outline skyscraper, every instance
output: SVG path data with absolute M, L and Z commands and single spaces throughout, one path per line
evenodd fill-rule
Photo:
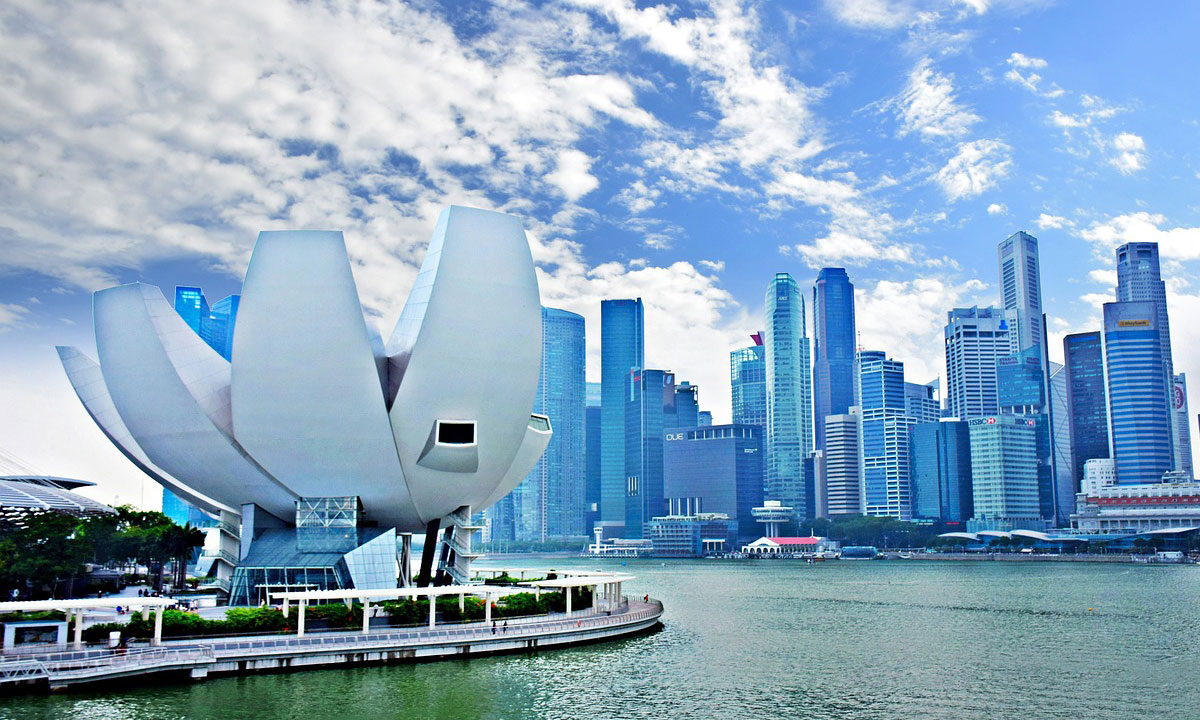
M 210 307 L 200 287 L 176 286 L 175 310 L 190 328 L 215 351 L 227 360 L 232 360 L 232 344 L 240 299 L 240 295 L 230 295 Z
M 996 413 L 998 409 L 996 375 L 996 366 L 999 359 L 1009 355 L 1008 325 L 1001 311 L 994 308 L 955 308 L 948 313 L 948 321 L 945 328 L 946 392 L 947 405 L 951 416 L 964 420 Z
M 625 424 L 627 395 L 631 370 L 642 368 L 644 348 L 644 313 L 642 301 L 632 299 L 604 300 L 601 304 L 601 486 L 600 521 L 605 537 L 621 537 L 624 528 L 626 487 L 625 463 L 626 431 Z
M 762 426 L 733 424 L 686 429 L 682 427 L 666 431 L 664 447 L 664 494 L 669 515 L 688 516 L 704 513 L 724 513 L 736 522 L 738 540 L 745 541 L 755 540 L 759 529 L 751 510 L 763 504 L 764 461 L 762 449 L 763 431 Z
M 1169 408 L 1174 406 L 1175 387 L 1168 312 L 1165 284 L 1161 277 L 1158 247 L 1157 243 L 1128 243 L 1116 248 L 1117 270 L 1116 302 L 1149 302 L 1154 304 L 1156 309 L 1156 326 L 1165 378 L 1164 390 Z M 1176 429 L 1173 422 L 1171 426 L 1172 448 L 1172 469 L 1181 469 L 1183 459 L 1177 454 Z M 1120 462 L 1118 462 L 1118 480 L 1120 473 Z
M 513 492 L 514 539 L 540 541 L 553 538 L 585 535 L 584 506 L 586 472 L 585 445 L 585 325 L 583 316 L 560 309 L 542 308 L 542 360 L 534 412 L 549 416 L 554 434 L 544 454 L 527 477 Z
M 935 422 L 941 418 L 940 406 L 935 394 L 937 381 L 927 384 L 905 383 L 906 414 L 916 423 Z
M 997 415 L 969 420 L 973 513 L 967 529 L 973 532 L 982 530 L 1045 529 L 1039 500 L 1036 422 L 1033 418 L 1014 415 Z
M 197 335 L 201 334 L 201 321 L 209 315 L 210 307 L 200 287 L 176 286 L 174 309 L 186 323 Z
M 824 421 L 826 442 L 824 453 L 823 475 L 821 482 L 823 486 L 826 511 L 832 517 L 862 514 L 859 457 L 859 427 L 856 407 L 852 406 L 849 413 L 826 416 Z
M 1036 238 L 1020 230 L 999 243 L 997 250 L 1003 309 L 1009 328 L 1010 355 L 1035 345 L 1041 345 L 1043 336 L 1038 243 Z
M 686 428 L 693 428 L 699 426 L 698 387 L 684 380 L 675 386 L 676 397 L 675 402 L 676 410 L 675 427 Z
M 854 383 L 856 339 L 854 288 L 844 268 L 825 268 L 820 270 L 813 291 L 813 399 L 816 449 L 824 449 L 824 418 L 829 415 L 845 414 L 854 402 Z
M 591 531 L 600 518 L 601 486 L 601 388 L 600 383 L 588 382 L 586 386 L 585 433 L 586 450 L 585 509 L 585 519 L 584 528 L 585 534 Z
M 1160 389 L 1166 386 L 1164 375 L 1167 366 L 1162 362 L 1160 333 L 1157 324 L 1160 317 L 1158 305 L 1153 302 L 1116 302 L 1103 305 L 1104 327 L 1103 346 L 1107 392 L 1110 451 L 1115 464 L 1118 484 L 1161 483 L 1163 474 L 1172 469 L 1172 425 L 1167 397 Z
M 643 538 L 644 523 L 665 512 L 663 468 L 664 435 L 667 428 L 677 428 L 675 376 L 670 371 L 633 369 L 628 376 L 628 392 L 625 403 L 626 419 L 624 538 Z
M 788 273 L 777 273 L 768 287 L 765 300 L 767 329 L 765 339 L 767 401 L 767 453 L 768 463 L 766 497 L 792 507 L 798 518 L 804 516 L 806 504 L 803 468 L 804 460 L 812 450 L 812 410 L 809 341 L 806 335 L 804 301 L 795 280 Z
M 1053 468 L 1056 490 L 1056 527 L 1067 527 L 1071 513 L 1075 511 L 1075 496 L 1079 487 L 1075 477 L 1071 431 L 1070 405 L 1067 396 L 1067 372 L 1065 366 L 1054 362 L 1049 362 L 1050 380 L 1048 384 L 1053 460 Z
M 1071 442 L 1072 462 L 1077 487 L 1082 481 L 1086 461 L 1092 459 L 1109 458 L 1110 454 L 1102 340 L 1102 335 L 1099 331 L 1067 335 L 1063 339 L 1066 380 L 1066 390 Z
M 903 520 L 911 520 L 911 503 L 909 477 L 909 451 L 908 430 L 913 421 L 907 416 L 903 362 L 888 359 L 883 351 L 859 351 L 858 358 L 857 400 L 860 444 L 860 482 L 863 513 L 867 515 L 892 517 Z
M 1172 398 L 1172 411 L 1175 428 L 1174 442 L 1175 446 L 1176 469 L 1186 472 L 1189 476 L 1193 476 L 1192 452 L 1190 438 L 1190 421 L 1187 401 L 1186 374 L 1181 373 L 1174 376 L 1174 390 Z
M 767 400 L 765 350 L 760 332 L 752 335 L 754 341 L 753 345 L 731 351 L 730 362 L 732 420 L 734 424 L 760 425 L 765 430 L 767 423 Z
M 952 419 L 916 424 L 910 428 L 909 444 L 913 518 L 947 522 L 965 522 L 973 516 L 973 500 L 971 478 L 970 434 L 967 422 Z

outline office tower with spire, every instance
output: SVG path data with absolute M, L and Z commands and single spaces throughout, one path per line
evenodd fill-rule
M 1041 345 L 1043 334 L 1043 315 L 1040 282 L 1038 240 L 1021 230 L 1000 242 L 997 249 L 1002 306 L 1009 330 L 1008 337 L 1011 355 L 1034 345 Z
M 804 474 L 804 462 L 813 448 L 811 377 L 809 340 L 806 334 L 804 299 L 795 280 L 787 273 L 777 273 L 769 285 L 765 296 L 766 318 L 765 345 L 767 401 L 767 451 L 768 467 L 765 499 L 782 501 L 783 505 L 792 507 L 798 519 L 804 517 L 806 504 Z
M 642 300 L 638 298 L 605 300 L 601 302 L 601 391 L 600 456 L 601 488 L 599 525 L 604 529 L 604 537 L 623 537 L 626 508 L 626 404 L 631 376 L 643 368 L 644 348 L 644 312 Z
M 825 430 L 824 417 L 845 414 L 854 403 L 854 385 L 856 338 L 854 288 L 844 268 L 825 268 L 819 271 L 813 290 L 813 393 L 815 449 L 825 449 Z

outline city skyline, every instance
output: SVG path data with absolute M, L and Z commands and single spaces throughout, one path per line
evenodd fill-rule
M 106 492 L 137 503 L 153 488 L 94 434 L 52 366 L 54 343 L 86 345 L 90 291 L 119 282 L 202 286 L 215 298 L 236 293 L 255 230 L 288 227 L 343 229 L 371 321 L 389 328 L 421 259 L 434 208 L 451 201 L 516 212 L 530 226 L 546 304 L 582 314 L 588 323 L 588 380 L 598 380 L 600 298 L 646 297 L 646 362 L 698 384 L 718 423 L 728 421 L 728 354 L 762 325 L 761 285 L 775 271 L 790 271 L 806 294 L 821 266 L 846 267 L 856 286 L 859 345 L 888 350 L 919 384 L 941 375 L 941 331 L 946 308 L 998 303 L 995 243 L 1021 229 L 1039 237 L 1050 360 L 1061 361 L 1061 336 L 1100 328 L 1100 305 L 1113 299 L 1116 245 L 1159 240 L 1169 302 L 1176 318 L 1200 312 L 1195 108 L 1186 69 L 1196 52 L 1184 36 L 1200 12 L 1191 6 L 1146 8 L 1139 21 L 1154 32 L 1128 34 L 1117 3 L 825 3 L 798 11 L 733 3 L 636 8 L 617 3 L 485 6 L 466 16 L 441 5 L 241 8 L 231 16 L 157 8 L 96 7 L 15 9 L 4 27 L 9 63 L 25 80 L 24 101 L 6 114 L 16 183 L 3 206 L 0 372 L 23 382 L 4 386 L 0 399 L 31 414 L 0 427 L 6 441 L 47 471 L 100 479 Z M 1175 374 L 1200 374 L 1200 329 L 1173 326 Z M 66 76 L 96 91 L 92 101 L 76 103 L 54 91 Z M 384 76 L 429 78 L 418 85 L 375 82 L 350 68 L 379 67 Z M 332 37 L 356 48 L 352 64 L 315 50 Z M 163 52 L 184 25 L 194 56 Z M 39 40 L 38 26 L 61 28 L 62 46 Z M 224 31 L 226 21 L 254 29 L 244 44 Z M 544 21 L 581 30 L 566 36 L 542 31 Z M 252 48 L 287 48 L 275 61 Z M 338 102 L 354 120 L 332 120 Z M 438 48 L 440 55 L 408 52 L 417 46 Z M 124 48 L 123 61 L 99 48 Z M 1064 39 L 1062 26 L 1087 31 Z

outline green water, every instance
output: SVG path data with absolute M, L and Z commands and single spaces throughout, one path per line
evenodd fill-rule
M 630 640 L 538 654 L 412 665 L 376 666 L 218 679 L 192 684 L 157 685 L 109 692 L 0 698 L 0 718 L 287 718 L 326 720 L 357 718 L 744 718 L 795 717 L 808 719 L 929 718 L 1083 718 L 1090 720 L 1200 717 L 1200 567 L 921 561 L 831 562 L 812 566 L 786 561 L 630 561 L 625 569 L 639 576 L 627 591 L 663 598 L 666 608 L 663 632 Z M 616 568 L 619 561 L 525 560 L 514 566 Z

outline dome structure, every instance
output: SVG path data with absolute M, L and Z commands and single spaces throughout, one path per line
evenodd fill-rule
M 467 506 L 478 511 L 519 485 L 543 453 L 552 433 L 546 417 L 532 414 L 541 354 L 540 297 L 530 249 L 520 220 L 498 213 L 453 205 L 442 213 L 400 319 L 386 344 L 365 320 L 341 232 L 275 231 L 260 233 L 246 272 L 230 362 L 213 350 L 180 318 L 157 287 L 135 283 L 96 292 L 93 307 L 98 362 L 75 348 L 58 347 L 59 356 L 78 397 L 104 434 L 139 468 L 185 500 L 210 513 L 237 512 L 249 502 L 280 518 L 293 517 L 300 498 L 357 496 L 371 521 L 403 531 L 416 531 Z

